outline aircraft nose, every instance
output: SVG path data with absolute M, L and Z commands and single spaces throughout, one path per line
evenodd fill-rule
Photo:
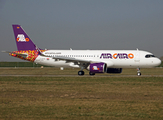
M 157 60 L 155 62 L 156 66 L 159 66 L 161 64 L 161 60 L 157 58 Z

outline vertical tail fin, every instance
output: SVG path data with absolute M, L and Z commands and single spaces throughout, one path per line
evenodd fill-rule
M 14 33 L 17 46 L 18 51 L 23 50 L 36 50 L 36 46 L 28 36 L 25 32 L 20 25 L 13 25 L 12 24 Z

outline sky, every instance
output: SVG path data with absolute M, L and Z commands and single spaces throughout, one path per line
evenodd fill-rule
M 34 43 L 42 49 L 62 49 L 67 50 L 71 48 L 75 50 L 83 50 L 87 49 L 94 50 L 136 50 L 136 49 L 148 51 L 159 57 L 163 56 L 163 0 L 0 0 L 0 51 L 16 51 L 17 49 L 12 28 L 12 24 L 18 24 L 22 26 Z M 23 61 L 21 60 L 10 56 L 6 53 L 0 52 L 0 61 Z

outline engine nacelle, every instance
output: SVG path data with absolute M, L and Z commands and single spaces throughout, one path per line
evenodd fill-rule
M 107 68 L 106 73 L 121 73 L 122 72 L 122 68 Z
M 106 72 L 106 67 L 107 67 L 106 63 L 90 63 L 90 65 L 86 68 L 92 73 L 102 73 Z

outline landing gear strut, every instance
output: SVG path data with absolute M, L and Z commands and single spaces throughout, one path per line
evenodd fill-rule
M 84 70 L 83 72 L 84 67 L 82 66 L 81 65 L 81 69 L 82 70 L 78 71 L 78 75 L 80 76 L 84 75 Z
M 137 68 L 137 75 L 140 76 L 141 76 L 140 68 Z

